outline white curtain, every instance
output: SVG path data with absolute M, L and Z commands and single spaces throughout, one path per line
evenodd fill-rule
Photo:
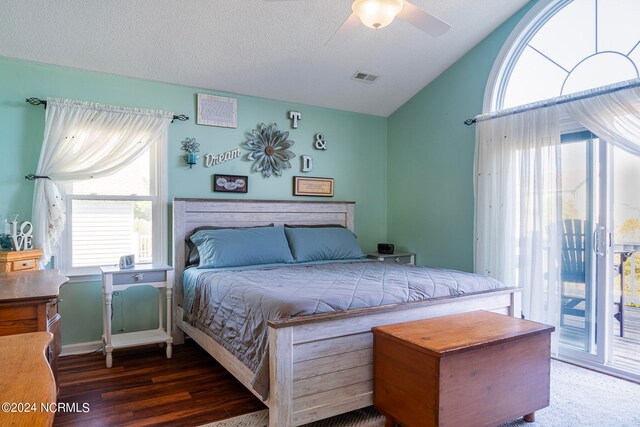
M 523 290 L 523 313 L 526 318 L 554 325 L 558 325 L 560 297 L 561 211 L 559 187 L 559 156 L 560 138 L 558 107 L 549 107 L 479 122 L 477 126 L 475 172 L 476 176 L 475 247 L 475 272 L 492 276 L 511 286 L 520 286 Z M 552 343 L 554 349 L 558 346 L 555 336 Z
M 615 145 L 635 155 L 640 155 L 640 87 L 626 89 L 574 101 L 568 103 L 563 106 L 566 112 L 583 126 L 608 143 Z
M 168 126 L 172 119 L 173 113 L 142 109 L 124 108 L 72 100 L 49 98 L 47 102 L 44 137 L 36 175 L 49 178 L 39 178 L 35 180 L 33 207 L 34 245 L 43 250 L 41 265 L 47 265 L 64 229 L 66 217 L 64 202 L 59 191 L 58 184 L 68 183 L 111 175 L 124 167 L 139 156 L 152 144 L 166 144 Z

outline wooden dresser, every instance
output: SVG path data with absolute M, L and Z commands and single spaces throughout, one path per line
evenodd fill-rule
M 0 426 L 51 426 L 54 421 L 56 397 L 56 386 L 51 369 L 45 357 L 45 353 L 53 338 L 52 334 L 48 332 L 38 332 L 26 334 L 0 337 L 0 365 L 3 371 L 0 377 L 0 402 L 4 403 L 3 409 L 0 413 Z
M 33 250 L 16 251 L 0 250 L 0 272 L 24 271 L 37 270 L 38 268 L 38 262 L 43 252 L 39 249 L 31 249 Z
M 550 391 L 550 335 L 555 327 L 485 311 L 472 312 L 373 328 L 374 340 L 374 406 L 387 416 L 387 427 L 399 423 L 404 427 L 427 426 L 487 427 L 498 425 L 524 415 L 526 421 L 534 421 L 534 412 L 549 405 Z
M 54 374 L 57 380 L 57 358 L 61 350 L 61 317 L 58 312 L 59 292 L 60 286 L 67 282 L 68 278 L 50 270 L 34 270 L 36 271 L 6 272 L 0 273 L 0 336 L 47 331 L 53 333 L 53 339 L 48 347 L 47 356 Z

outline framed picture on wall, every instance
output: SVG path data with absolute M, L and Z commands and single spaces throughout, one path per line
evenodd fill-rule
M 204 125 L 233 128 L 237 128 L 237 98 L 233 98 L 203 94 L 197 94 L 197 114 L 196 123 L 199 125 Z
M 248 176 L 240 176 L 222 175 L 215 174 L 213 177 L 213 192 L 225 192 L 248 193 Z
M 293 176 L 293 195 L 298 196 L 334 197 L 334 178 L 317 178 L 298 176 Z

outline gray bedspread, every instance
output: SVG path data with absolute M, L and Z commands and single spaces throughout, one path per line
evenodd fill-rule
M 256 374 L 253 383 L 254 389 L 266 399 L 268 392 L 268 321 L 293 317 L 377 306 L 485 291 L 506 287 L 501 283 L 488 277 L 456 271 L 377 262 L 348 262 L 313 265 L 295 265 L 232 271 L 211 271 L 200 274 L 196 282 L 193 302 L 190 313 L 185 313 L 186 320 L 199 329 L 205 332 L 232 353 Z

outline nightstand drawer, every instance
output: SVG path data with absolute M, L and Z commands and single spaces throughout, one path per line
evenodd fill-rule
M 393 254 L 381 254 L 377 252 L 372 253 L 368 253 L 368 257 L 384 263 L 391 263 L 402 264 L 415 265 L 415 253 L 407 252 L 397 252 Z
M 12 266 L 12 271 L 33 270 L 37 269 L 36 268 L 37 263 L 35 259 L 26 259 L 28 260 L 13 261 Z
M 387 257 L 386 256 L 382 262 L 391 263 L 406 264 L 410 264 L 412 260 L 412 256 L 410 255 L 398 255 L 400 256 Z
M 157 282 L 164 282 L 166 279 L 166 271 L 146 271 L 144 272 L 139 272 L 121 273 L 113 274 L 113 285 L 134 284 L 139 284 Z

